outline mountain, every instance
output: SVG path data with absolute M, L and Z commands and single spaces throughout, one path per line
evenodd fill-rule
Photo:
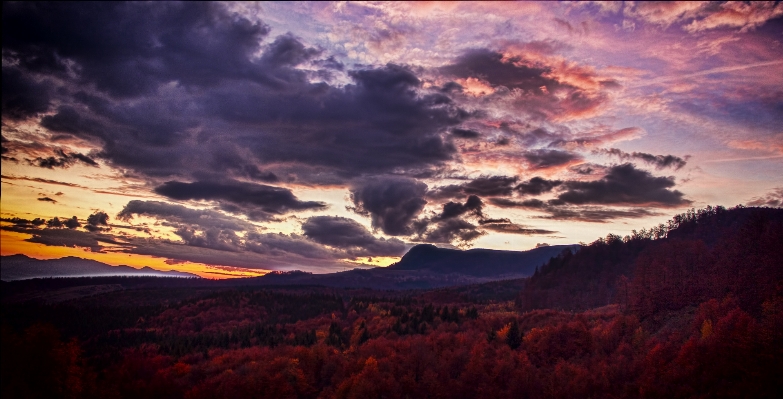
M 21 255 L 1 256 L 0 261 L 0 280 L 5 281 L 22 280 L 36 278 L 61 277 L 87 277 L 110 276 L 144 276 L 167 277 L 199 277 L 189 273 L 173 271 L 159 271 L 146 266 L 140 269 L 127 266 L 113 266 L 96 261 L 74 257 L 67 257 L 58 259 L 40 260 L 28 257 Z
M 424 289 L 456 286 L 527 277 L 532 275 L 538 267 L 567 249 L 577 251 L 580 245 L 547 246 L 527 251 L 505 251 L 482 249 L 475 249 L 466 251 L 440 248 L 427 244 L 414 246 L 398 263 L 385 268 L 357 269 L 343 272 L 324 274 L 315 274 L 297 271 L 280 273 L 271 273 L 264 276 L 250 279 L 237 279 L 231 283 L 242 285 L 313 285 L 344 288 L 350 287 L 380 289 Z
M 439 273 L 453 273 L 479 277 L 493 277 L 510 274 L 525 276 L 531 276 L 535 271 L 536 267 L 540 266 L 567 249 L 575 252 L 581 246 L 573 245 L 545 246 L 526 251 L 509 251 L 482 249 L 475 249 L 464 251 L 452 249 L 440 248 L 430 244 L 421 244 L 410 249 L 399 262 L 389 267 L 388 270 L 427 270 Z

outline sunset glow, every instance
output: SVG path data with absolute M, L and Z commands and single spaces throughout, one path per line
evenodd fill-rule
M 588 243 L 609 232 L 622 236 L 665 222 L 674 214 L 709 205 L 782 206 L 783 195 L 783 3 L 430 2 L 418 3 L 152 3 L 10 3 L 3 6 L 2 180 L 0 253 L 46 259 L 74 256 L 116 265 L 183 271 L 209 278 L 257 276 L 273 271 L 301 270 L 318 273 L 393 265 L 416 243 L 432 243 L 442 247 L 528 250 L 538 245 Z

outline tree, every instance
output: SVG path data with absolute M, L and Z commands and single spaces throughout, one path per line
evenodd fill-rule
M 508 331 L 506 338 L 506 343 L 513 349 L 518 349 L 522 342 L 521 333 L 519 326 L 516 320 L 513 320 Z

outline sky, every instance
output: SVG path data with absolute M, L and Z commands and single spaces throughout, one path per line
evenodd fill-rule
M 528 250 L 537 246 L 590 242 L 609 233 L 622 236 L 663 223 L 678 213 L 711 205 L 782 206 L 783 191 L 783 4 L 774 2 L 695 2 L 267 3 L 2 3 L 2 182 L 0 240 L 2 255 L 22 254 L 41 259 L 77 256 L 112 264 L 191 272 L 211 279 L 296 270 L 324 273 L 362 267 L 389 266 L 415 244 L 430 243 L 443 247 Z

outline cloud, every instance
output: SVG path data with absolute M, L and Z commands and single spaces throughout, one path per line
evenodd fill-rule
M 625 9 L 624 13 L 628 16 L 635 17 L 647 22 L 667 27 L 674 23 L 690 18 L 695 17 L 709 3 L 698 1 L 691 2 L 679 1 L 677 2 L 639 2 L 631 5 Z
M 675 186 L 674 177 L 656 177 L 646 171 L 637 169 L 629 163 L 610 167 L 602 178 L 594 181 L 561 180 L 547 180 L 539 177 L 535 177 L 516 187 L 522 195 L 538 195 L 558 189 L 556 197 L 547 201 L 535 198 L 520 200 L 512 198 L 490 198 L 489 203 L 500 208 L 519 208 L 543 212 L 549 214 L 539 218 L 593 222 L 600 222 L 620 218 L 636 218 L 657 215 L 650 210 L 638 208 L 624 209 L 607 208 L 604 206 L 660 207 L 664 208 L 687 205 L 691 203 L 680 191 L 670 189 Z
M 56 167 L 67 168 L 71 166 L 78 161 L 91 166 L 98 167 L 99 165 L 93 159 L 86 155 L 79 153 L 66 154 L 61 148 L 54 151 L 58 157 L 51 156 L 46 158 L 38 157 L 33 160 L 30 160 L 30 163 L 37 166 L 45 168 L 52 169 Z
M 87 224 L 84 226 L 88 231 L 93 232 L 106 231 L 112 228 L 108 225 L 109 217 L 107 213 L 102 211 L 97 211 L 87 217 Z
M 51 97 L 49 90 L 50 82 L 39 82 L 25 75 L 17 68 L 3 65 L 2 70 L 2 117 L 17 120 L 29 118 L 48 111 L 51 103 Z
M 69 4 L 20 4 L 5 6 L 3 14 L 3 49 L 22 67 L 29 70 L 63 75 L 71 68 L 67 61 L 72 60 L 78 64 L 79 79 L 84 83 L 92 84 L 116 97 L 136 96 L 154 92 L 159 84 L 174 80 L 186 86 L 208 86 L 228 77 L 266 81 L 271 79 L 263 73 L 261 65 L 254 65 L 248 58 L 259 49 L 259 44 L 270 29 L 264 25 L 228 14 L 223 5 L 206 3 L 134 3 L 73 5 Z
M 155 192 L 175 200 L 201 200 L 216 201 L 223 210 L 236 213 L 242 213 L 254 220 L 269 220 L 274 216 L 294 211 L 313 210 L 318 210 L 326 208 L 326 204 L 322 202 L 298 200 L 289 189 L 265 185 L 248 183 L 230 180 L 225 180 L 221 182 L 203 181 L 188 183 L 169 181 L 154 189 Z
M 78 220 L 76 216 L 71 217 L 73 218 L 67 219 L 63 223 L 64 226 L 70 229 L 74 229 L 81 226 L 81 224 Z
M 437 243 L 450 243 L 457 242 L 457 246 L 466 246 L 471 241 L 487 233 L 478 229 L 476 226 L 465 220 L 460 218 L 451 218 L 443 220 L 437 224 L 436 228 L 429 231 L 421 237 L 423 241 Z
M 326 216 L 318 216 L 309 218 L 303 223 L 302 228 L 305 236 L 318 243 L 345 250 L 355 256 L 401 256 L 407 247 L 402 241 L 394 238 L 390 239 L 376 238 L 363 226 L 354 220 L 342 217 Z
M 749 206 L 760 206 L 775 207 L 779 207 L 783 206 L 783 188 L 776 188 L 765 195 L 757 197 L 755 197 L 746 204 Z
M 413 69 L 397 65 L 359 66 L 347 71 L 330 55 L 309 47 L 291 33 L 268 39 L 269 27 L 228 11 L 227 5 L 215 3 L 154 3 L 92 4 L 82 7 L 62 3 L 51 7 L 19 3 L 3 8 L 3 54 L 16 67 L 18 76 L 45 86 L 52 93 L 56 84 L 59 107 L 39 122 L 49 131 L 76 136 L 101 147 L 96 155 L 111 166 L 126 169 L 154 181 L 174 177 L 201 180 L 212 178 L 246 178 L 268 182 L 283 180 L 322 184 L 342 183 L 364 174 L 435 168 L 458 157 L 448 130 L 470 118 L 471 114 L 455 105 L 446 94 L 425 89 Z M 310 79 L 321 73 L 338 74 L 339 85 Z
M 706 15 L 704 18 L 694 20 L 682 28 L 688 32 L 692 33 L 719 28 L 739 28 L 743 32 L 754 29 L 764 24 L 768 21 L 779 17 L 783 15 L 783 6 L 778 2 L 761 2 L 726 2 L 720 5 L 719 9 Z
M 88 249 L 93 252 L 98 252 L 102 251 L 102 247 L 101 243 L 110 243 L 117 246 L 123 246 L 124 244 L 116 241 L 110 236 L 95 234 L 69 228 L 65 229 L 61 227 L 65 225 L 57 217 L 46 224 L 54 227 L 41 229 L 28 226 L 2 226 L 0 229 L 33 235 L 32 237 L 24 240 L 24 241 L 41 244 L 49 246 L 60 246 L 74 248 L 79 247 Z M 71 219 L 67 219 L 65 223 L 71 223 Z
M 452 185 L 437 187 L 427 192 L 427 198 L 440 199 L 460 197 L 467 195 L 476 195 L 484 197 L 490 196 L 506 196 L 511 194 L 514 189 L 514 184 L 518 181 L 518 177 L 498 176 L 491 176 L 487 177 L 480 177 L 460 185 Z
M 355 206 L 354 210 L 358 213 L 370 216 L 373 229 L 379 229 L 388 235 L 410 235 L 413 231 L 412 222 L 423 209 L 427 202 L 424 198 L 427 191 L 427 185 L 421 182 L 412 179 L 399 177 L 380 177 L 358 181 L 351 189 L 351 199 Z
M 41 218 L 36 218 L 32 220 L 16 217 L 11 218 L 0 218 L 1 221 L 12 223 L 18 226 L 39 226 L 44 225 L 46 221 Z
M 73 183 L 62 182 L 57 180 L 43 179 L 39 177 L 14 176 L 9 175 L 2 175 L 0 178 L 4 180 L 22 180 L 34 182 L 39 183 L 53 184 L 59 186 L 86 188 L 86 187 Z
M 238 231 L 255 230 L 256 226 L 248 222 L 241 219 L 229 216 L 217 211 L 192 209 L 181 205 L 155 201 L 132 200 L 128 202 L 122 210 L 117 214 L 117 219 L 124 221 L 129 221 L 134 215 L 147 216 L 168 221 L 179 224 L 184 224 L 209 228 Z
M 544 201 L 537 199 L 530 199 L 519 201 L 514 200 L 505 198 L 492 198 L 488 201 L 494 205 L 503 208 L 518 208 L 537 209 L 541 209 L 546 207 L 546 203 Z
M 628 153 L 615 148 L 611 148 L 609 149 L 604 149 L 594 150 L 593 153 L 615 156 L 624 161 L 635 159 L 641 160 L 648 164 L 652 165 L 657 169 L 671 168 L 675 170 L 679 170 L 687 164 L 688 155 L 682 158 L 672 155 L 656 155 L 640 152 Z
M 538 229 L 510 222 L 508 219 L 493 219 L 491 220 L 485 220 L 479 221 L 483 229 L 490 230 L 502 233 L 524 235 L 535 235 L 554 234 L 558 232 L 544 229 Z
M 643 129 L 636 127 L 629 127 L 616 130 L 612 130 L 608 131 L 602 130 L 585 134 L 579 134 L 569 138 L 564 138 L 555 140 L 550 143 L 549 147 L 558 148 L 562 148 L 570 150 L 589 148 L 613 143 L 621 141 L 633 140 L 644 136 L 645 132 Z
M 563 183 L 564 191 L 559 194 L 555 200 L 551 200 L 549 204 L 556 205 L 568 204 L 577 205 L 593 204 L 614 205 L 639 205 L 669 207 L 687 205 L 692 202 L 685 199 L 683 193 L 676 190 L 669 190 L 676 185 L 673 177 L 656 177 L 643 170 L 636 169 L 633 164 L 627 163 L 611 167 L 604 177 L 596 181 L 568 181 Z
M 529 51 L 530 47 L 541 47 L 540 46 L 517 46 L 519 51 L 507 51 L 503 53 L 484 48 L 478 48 L 466 51 L 455 59 L 453 63 L 439 68 L 439 72 L 449 78 L 456 78 L 463 88 L 462 93 L 468 96 L 510 100 L 513 105 L 509 110 L 515 113 L 524 112 L 533 119 L 561 121 L 592 114 L 607 101 L 607 95 L 602 90 L 608 86 L 593 87 L 598 80 L 593 71 L 573 66 Z M 591 83 L 582 87 L 585 82 Z
M 626 16 L 638 18 L 646 22 L 662 26 L 666 28 L 674 24 L 681 24 L 682 29 L 690 33 L 696 33 L 719 28 L 740 28 L 740 33 L 755 29 L 770 20 L 780 17 L 783 13 L 783 6 L 776 2 L 740 2 L 736 1 L 726 2 L 717 2 L 695 1 L 693 2 L 637 2 L 625 8 L 624 12 Z
M 232 252 L 240 252 L 242 243 L 240 239 L 233 230 L 222 230 L 215 228 L 209 228 L 205 229 L 201 232 L 195 229 L 182 226 L 175 231 L 175 234 L 181 237 L 182 241 L 187 245 L 192 246 Z
M 40 197 L 36 199 L 39 201 L 48 202 L 57 203 L 57 201 L 49 197 Z
M 476 139 L 481 137 L 480 133 L 473 130 L 467 129 L 463 129 L 455 128 L 451 130 L 452 135 L 459 138 L 466 139 Z
M 441 68 L 442 71 L 450 75 L 462 78 L 479 78 L 489 83 L 493 86 L 502 86 L 512 89 L 520 89 L 540 94 L 544 94 L 542 87 L 546 89 L 546 93 L 555 91 L 560 88 L 560 83 L 546 76 L 550 69 L 526 65 L 521 58 L 504 59 L 503 54 L 487 49 L 475 49 L 466 52 L 455 60 L 453 64 Z
M 561 185 L 563 182 L 559 180 L 549 180 L 539 177 L 532 177 L 529 181 L 521 183 L 515 187 L 515 190 L 524 195 L 538 195 L 552 191 L 555 188 Z
M 545 169 L 558 167 L 571 164 L 582 159 L 578 154 L 555 150 L 538 149 L 525 152 L 521 155 L 527 162 L 530 169 Z
M 483 217 L 482 209 L 483 207 L 483 202 L 477 195 L 470 195 L 464 204 L 456 202 L 449 202 L 443 205 L 443 209 L 440 215 L 439 215 L 433 220 L 442 220 L 449 219 L 468 214 L 479 217 Z
M 575 208 L 565 207 L 547 207 L 546 209 L 549 215 L 538 217 L 544 219 L 563 220 L 567 220 L 596 223 L 605 223 L 611 220 L 623 218 L 638 218 L 661 215 L 660 213 L 649 211 L 651 210 L 637 208 L 627 209 L 621 209 L 588 207 Z
M 346 255 L 338 250 L 332 250 L 311 240 L 306 237 L 295 234 L 269 233 L 265 233 L 251 232 L 246 236 L 245 247 L 248 251 L 259 254 L 274 256 L 284 256 L 287 254 L 294 254 L 309 259 L 335 259 Z
M 537 199 L 531 199 L 519 201 L 503 198 L 494 198 L 489 201 L 494 205 L 503 208 L 519 208 L 543 212 L 547 214 L 543 216 L 534 216 L 539 219 L 568 220 L 595 223 L 605 223 L 610 220 L 625 218 L 637 218 L 660 215 L 658 213 L 645 209 L 639 208 L 621 209 L 591 206 L 572 206 L 556 205 Z

